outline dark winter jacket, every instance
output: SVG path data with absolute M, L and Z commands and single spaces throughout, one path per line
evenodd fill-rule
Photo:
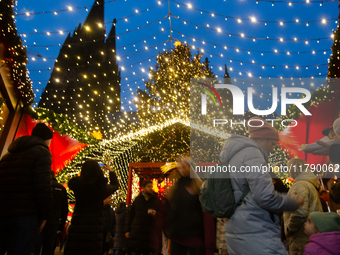
M 161 241 L 158 235 L 158 231 L 160 223 L 160 218 L 162 214 L 162 207 L 161 202 L 156 195 L 152 195 L 147 201 L 142 192 L 140 195 L 136 197 L 128 211 L 127 215 L 126 224 L 126 232 L 130 232 L 130 237 L 128 240 L 128 246 L 130 250 L 139 251 L 137 252 L 158 251 L 159 249 L 159 243 Z M 148 214 L 148 209 L 152 209 L 156 210 L 156 216 L 154 217 Z
M 110 175 L 110 185 L 107 185 L 108 181 L 106 178 L 96 179 L 86 182 L 80 177 L 75 177 L 70 180 L 68 184 L 69 188 L 74 192 L 76 203 L 65 247 L 65 255 L 69 254 L 90 255 L 101 254 L 103 249 L 103 200 L 107 198 L 107 194 L 113 194 L 118 188 L 118 181 L 116 175 L 111 172 Z
M 52 178 L 51 184 L 52 184 L 53 203 L 51 215 L 49 219 L 48 220 L 49 224 L 59 224 L 59 220 L 61 219 L 60 224 L 63 228 L 64 227 L 66 219 L 67 219 L 68 211 L 68 206 L 67 193 L 65 188 L 63 185 L 59 184 L 56 178 Z
M 4 155 L 0 162 L 0 217 L 19 216 L 23 216 L 35 214 L 39 215 L 41 219 L 47 219 L 50 215 L 52 203 L 51 178 L 51 169 L 52 157 L 47 145 L 44 140 L 37 136 L 23 136 L 12 142 L 8 148 L 8 153 Z
M 103 233 L 103 251 L 106 252 L 104 251 L 108 252 L 113 246 L 114 227 L 115 219 L 115 214 L 111 206 L 112 205 L 104 205 L 103 216 L 104 216 Z
M 126 249 L 127 247 L 127 240 L 125 237 L 125 228 L 126 212 L 126 208 L 121 208 L 119 207 L 115 209 L 115 226 L 114 241 L 114 245 L 113 249 L 115 250 L 119 250 Z
M 176 183 L 171 197 L 170 197 L 167 210 L 167 224 L 165 232 L 168 238 L 179 240 L 184 239 L 182 238 L 188 239 L 189 238 L 204 239 L 204 225 L 202 208 L 201 207 L 198 194 L 192 195 L 187 191 L 186 186 L 191 186 L 191 181 L 190 177 L 186 178 L 181 177 Z

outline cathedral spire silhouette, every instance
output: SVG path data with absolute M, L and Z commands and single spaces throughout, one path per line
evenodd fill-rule
M 106 35 L 106 29 L 104 25 L 104 0 L 96 0 L 93 5 L 83 25 L 79 24 L 72 34 L 68 34 L 57 58 L 49 80 L 39 102 L 38 106 L 52 110 L 57 113 L 61 113 L 65 115 L 70 122 L 87 131 L 100 130 L 108 138 L 111 126 L 110 119 L 112 121 L 111 115 L 120 112 L 121 105 L 120 96 L 120 73 L 116 57 L 116 20 L 114 19 L 108 38 Z

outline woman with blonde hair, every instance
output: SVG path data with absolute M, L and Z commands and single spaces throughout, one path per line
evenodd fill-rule
M 308 236 L 304 232 L 304 224 L 307 220 L 309 216 L 312 212 L 322 212 L 322 206 L 319 197 L 319 184 L 317 179 L 315 175 L 310 170 L 307 165 L 305 161 L 299 158 L 291 159 L 287 162 L 288 169 L 290 170 L 290 176 L 294 179 L 293 184 L 291 188 L 288 193 L 288 196 L 297 196 L 295 195 L 303 196 L 304 200 L 303 204 L 297 211 L 293 212 L 284 212 L 284 229 L 289 245 L 289 255 L 298 255 L 303 254 L 303 248 L 308 242 Z

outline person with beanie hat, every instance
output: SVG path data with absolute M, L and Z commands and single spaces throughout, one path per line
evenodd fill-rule
M 8 152 L 3 157 L 0 162 L 0 209 L 0 249 L 0 254 L 19 254 L 21 255 L 30 254 L 35 244 L 39 234 L 45 226 L 46 222 L 50 215 L 52 206 L 51 169 L 52 157 L 49 149 L 49 145 L 53 136 L 53 132 L 43 123 L 39 123 L 33 128 L 32 135 L 20 137 L 11 143 L 8 148 Z
M 231 182 L 235 201 L 239 201 L 246 188 L 250 190 L 244 199 L 244 203 L 237 207 L 234 213 L 229 220 L 225 222 L 225 232 L 228 251 L 229 255 L 244 254 L 260 255 L 267 254 L 288 254 L 281 240 L 281 231 L 279 225 L 280 218 L 278 214 L 288 211 L 294 211 L 303 204 L 303 198 L 299 196 L 295 197 L 290 197 L 285 194 L 276 192 L 269 172 L 241 171 L 246 167 L 261 169 L 262 166 L 266 166 L 268 162 L 268 155 L 273 149 L 279 140 L 278 132 L 266 121 L 258 117 L 253 117 L 248 122 L 249 138 L 241 135 L 231 135 L 224 145 L 220 155 L 220 162 L 225 165 L 229 165 L 238 170 L 229 172 Z
M 37 123 L 35 127 L 33 128 L 31 136 L 37 136 L 44 140 L 44 141 L 51 140 L 53 137 L 53 131 L 47 126 L 43 123 Z
M 328 213 L 328 212 L 321 213 L 319 212 L 315 212 L 310 214 L 308 220 L 305 224 L 305 232 L 308 237 L 309 235 L 309 243 L 304 248 L 304 255 L 340 255 L 340 216 L 333 212 Z

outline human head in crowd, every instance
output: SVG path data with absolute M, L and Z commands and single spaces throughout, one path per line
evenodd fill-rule
M 332 136 L 334 141 L 340 141 L 340 118 L 336 119 L 333 123 L 333 129 L 334 135 Z
M 321 197 L 324 201 L 328 201 L 329 199 L 329 194 L 328 190 L 321 190 L 319 193 L 319 197 Z
M 188 158 L 184 157 L 180 157 L 178 161 L 178 172 L 179 172 L 181 176 L 186 177 L 190 177 L 190 160 Z
M 276 129 L 270 124 L 266 121 L 261 118 L 257 117 L 252 117 L 248 122 L 248 131 L 250 135 L 249 138 L 250 138 L 255 142 L 268 154 L 273 151 L 274 148 L 279 140 L 279 135 Z
M 329 195 L 331 200 L 337 204 L 340 205 L 340 182 L 339 182 L 335 184 L 331 187 Z
M 190 160 L 190 158 L 183 156 L 179 156 L 177 162 L 177 168 L 180 175 L 184 178 L 190 178 L 191 187 L 194 191 L 195 193 L 199 193 L 200 191 L 201 186 L 202 182 L 200 178 L 195 171 Z
M 42 123 L 37 123 L 33 129 L 31 135 L 33 136 L 37 136 L 44 140 L 47 145 L 49 146 L 53 137 L 53 132 L 46 124 Z
M 153 190 L 153 185 L 152 181 L 148 180 L 144 181 L 142 186 L 143 188 L 143 192 L 147 195 L 151 195 L 155 192 Z
M 305 234 L 309 237 L 315 234 L 321 233 L 328 232 L 340 231 L 340 216 L 337 214 L 333 212 L 330 213 L 326 212 L 314 212 L 310 214 L 310 215 L 307 222 L 304 224 Z
M 322 182 L 324 186 L 324 187 L 326 190 L 330 190 L 332 185 L 333 185 L 334 178 L 335 176 L 334 172 L 326 171 L 328 172 L 323 173 L 322 178 Z M 335 169 L 335 167 L 333 163 L 329 162 L 328 161 L 327 168 L 327 169 L 331 169 L 331 168 Z
M 328 137 L 330 140 L 331 141 L 340 141 L 340 138 L 336 135 L 334 131 L 333 126 L 326 128 L 322 131 L 322 133 L 323 135 Z
M 105 199 L 103 200 L 103 204 L 106 205 L 110 205 L 112 200 L 112 196 L 111 195 L 109 196 Z
M 83 164 L 81 172 L 81 178 L 84 180 L 90 181 L 94 179 L 96 179 L 96 180 L 104 178 L 104 175 L 102 170 L 100 166 L 96 160 L 90 159 Z
M 291 178 L 295 179 L 300 173 L 305 172 L 306 172 L 306 166 L 307 162 L 302 159 L 298 158 L 292 158 L 287 162 L 287 166 L 290 171 L 290 173 L 289 173 Z

